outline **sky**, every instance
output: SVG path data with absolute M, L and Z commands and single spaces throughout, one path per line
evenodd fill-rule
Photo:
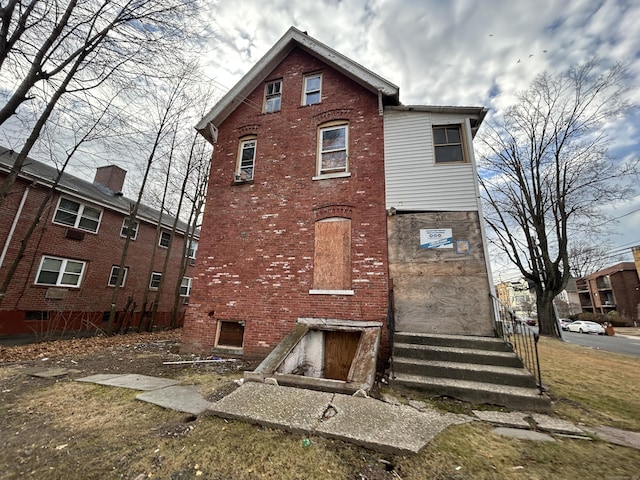
M 627 62 L 634 88 L 630 99 L 640 105 L 640 5 L 639 0 L 483 0 L 329 0 L 303 1 L 273 0 L 267 4 L 259 0 L 220 0 L 210 5 L 208 23 L 211 33 L 211 49 L 204 60 L 210 77 L 223 94 L 245 74 L 292 25 L 398 86 L 402 104 L 481 106 L 490 108 L 490 116 L 513 103 L 517 92 L 524 90 L 538 74 L 564 71 L 571 65 L 584 62 L 596 55 L 606 63 Z M 640 193 L 633 200 L 608 207 L 606 213 L 617 220 L 610 228 L 611 235 L 601 239 L 624 254 L 623 260 L 631 262 L 630 246 L 640 244 Z M 640 112 L 636 109 L 630 118 L 612 128 L 612 152 L 621 159 L 640 155 Z M 493 269 L 505 277 L 518 276 L 507 265 L 494 262 Z
M 469 106 L 488 107 L 490 116 L 514 103 L 516 94 L 527 87 L 538 74 L 561 72 L 571 65 L 586 61 L 596 55 L 608 63 L 623 61 L 628 64 L 634 90 L 629 99 L 640 105 L 640 0 L 317 0 L 313 1 L 273 0 L 205 0 L 202 14 L 208 29 L 208 44 L 202 47 L 202 61 L 212 85 L 217 88 L 209 106 L 224 95 L 277 41 L 292 25 L 398 86 L 402 104 Z M 631 260 L 630 246 L 640 244 L 640 193 L 633 200 L 607 207 L 605 214 L 618 221 L 610 227 L 611 234 L 600 239 L 626 254 L 623 260 Z M 609 134 L 613 141 L 612 152 L 622 159 L 640 155 L 640 107 L 625 122 L 613 125 Z M 85 177 L 92 179 L 95 166 L 104 165 L 105 158 L 82 159 Z M 128 175 L 124 194 L 136 197 L 135 175 Z M 494 257 L 494 270 L 506 276 L 515 275 L 506 264 L 501 264 Z M 0 131 L 0 141 L 4 142 L 11 135 Z

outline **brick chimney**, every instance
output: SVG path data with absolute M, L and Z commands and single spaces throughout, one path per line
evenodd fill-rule
M 113 192 L 121 192 L 123 187 L 124 182 L 127 171 L 115 165 L 107 165 L 109 166 L 97 167 L 96 174 L 93 183 L 95 184 L 99 184 L 107 188 Z

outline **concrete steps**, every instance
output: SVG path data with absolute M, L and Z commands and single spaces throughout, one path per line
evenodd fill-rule
M 544 412 L 550 410 L 550 401 L 548 397 L 540 394 L 533 376 L 526 370 L 518 357 L 499 339 L 487 337 L 479 337 L 452 335 L 434 335 L 403 332 L 397 332 L 394 336 L 393 359 L 393 385 L 418 390 L 432 395 L 447 396 L 478 404 L 482 403 L 500 405 L 510 408 Z

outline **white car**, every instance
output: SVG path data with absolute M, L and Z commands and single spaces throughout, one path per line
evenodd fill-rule
M 570 332 L 587 333 L 596 333 L 600 335 L 604 335 L 604 328 L 599 324 L 595 322 L 589 321 L 574 321 L 568 325 L 568 329 Z

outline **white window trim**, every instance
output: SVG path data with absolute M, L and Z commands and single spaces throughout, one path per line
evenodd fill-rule
M 282 91 L 283 83 L 282 79 L 270 81 L 265 84 L 265 91 L 264 102 L 263 113 L 274 113 L 280 111 L 282 106 Z M 279 105 L 277 109 L 269 110 L 267 108 L 269 101 L 276 98 L 280 99 L 279 100 Z M 270 85 L 274 85 L 278 83 L 280 84 L 280 88 L 278 94 L 269 94 L 268 91 Z
M 186 257 L 190 259 L 194 259 L 195 260 L 197 256 L 198 246 L 198 240 L 189 239 L 191 240 L 187 240 L 187 248 Z M 190 249 L 192 252 L 192 254 L 189 254 Z M 195 245 L 195 248 L 192 248 L 192 245 Z
M 183 285 L 182 283 L 185 279 L 188 280 L 187 285 L 187 293 L 185 294 L 180 293 L 180 297 L 189 297 L 192 287 L 192 277 L 185 277 L 187 276 L 183 277 L 181 283 L 180 288 L 182 291 Z
M 55 211 L 54 211 L 52 223 L 63 226 L 77 229 L 91 233 L 97 234 L 99 230 L 101 223 L 103 213 L 103 209 L 90 205 L 86 204 L 82 202 L 66 196 L 61 196 L 58 201 Z M 57 221 L 56 220 L 56 215 L 60 209 L 60 205 L 63 200 L 67 200 L 79 204 L 80 207 L 75 220 L 74 225 L 70 225 Z M 100 212 L 99 219 L 98 217 L 97 222 L 96 231 L 82 227 L 78 225 L 82 219 L 83 214 L 86 207 L 94 209 Z
M 162 273 L 160 272 L 152 272 L 149 285 L 149 290 L 158 290 L 159 287 L 156 287 L 152 286 L 154 278 L 155 276 L 159 277 L 159 284 L 161 281 L 162 277 Z
M 235 177 L 235 182 L 245 182 L 252 181 L 255 177 L 255 166 L 257 154 L 257 137 L 253 136 L 252 137 L 241 139 L 239 144 Z M 253 143 L 253 155 L 251 169 L 252 173 L 251 178 L 242 178 L 242 158 L 244 150 L 245 145 L 250 144 L 248 143 Z
M 36 285 L 55 286 L 59 287 L 78 288 L 81 286 L 83 280 L 86 267 L 86 262 L 78 260 L 52 256 L 48 255 L 43 255 L 40 264 L 36 273 L 35 282 Z M 45 259 L 61 260 L 62 262 L 55 284 L 49 283 L 42 283 L 38 282 Z M 77 284 L 65 284 L 61 282 L 68 262 L 73 262 L 82 264 L 82 268 L 78 278 Z
M 470 163 L 470 159 L 466 149 L 465 125 L 460 123 L 451 123 L 449 124 L 445 123 L 443 124 L 433 124 L 431 130 L 433 154 L 433 161 L 434 165 L 457 165 L 468 164 Z M 462 156 L 462 161 L 446 162 L 438 162 L 437 157 L 434 130 L 438 128 L 449 128 L 451 127 L 458 127 L 460 134 L 460 141 Z M 445 144 L 438 144 L 438 146 L 442 146 Z
M 169 244 L 171 243 L 171 239 L 172 235 L 171 232 L 170 232 L 166 230 L 161 230 L 160 234 L 158 237 L 158 246 L 162 248 L 169 248 Z M 169 240 L 167 245 L 163 245 L 162 242 L 163 234 L 165 234 L 169 236 Z
M 117 265 L 113 265 L 110 272 L 108 280 L 108 286 L 113 287 L 115 287 L 115 283 L 111 284 L 111 278 L 113 278 L 114 274 L 114 269 L 116 269 L 120 267 Z M 120 288 L 124 287 L 125 285 L 128 272 L 128 267 L 124 267 L 124 272 L 121 285 L 120 284 Z
M 354 295 L 354 290 L 334 290 L 314 289 L 310 289 L 308 294 L 317 295 Z
M 303 86 L 302 97 L 301 102 L 303 106 L 314 105 L 322 103 L 322 86 L 323 82 L 322 73 L 311 73 L 313 74 L 308 74 L 304 76 L 303 82 Z M 319 89 L 311 90 L 307 89 L 307 84 L 308 80 L 315 77 L 319 77 L 320 85 Z M 314 93 L 318 91 L 318 102 L 312 103 L 307 103 L 307 97 L 310 93 Z
M 122 224 L 120 233 L 120 237 L 126 238 L 128 236 L 125 234 L 123 234 L 127 220 L 133 221 L 134 225 L 135 223 L 134 235 L 130 236 L 131 240 L 136 240 L 140 225 L 140 223 L 138 220 L 134 220 L 127 217 L 125 217 Z
M 321 125 L 318 127 L 317 142 L 316 175 L 312 179 L 317 180 L 329 178 L 338 178 L 351 176 L 349 168 L 349 123 L 344 121 L 339 121 Z M 340 128 L 344 128 L 345 132 L 345 165 L 344 170 L 338 171 L 331 171 L 324 173 L 322 171 L 322 146 L 323 132 L 327 130 L 337 129 Z

